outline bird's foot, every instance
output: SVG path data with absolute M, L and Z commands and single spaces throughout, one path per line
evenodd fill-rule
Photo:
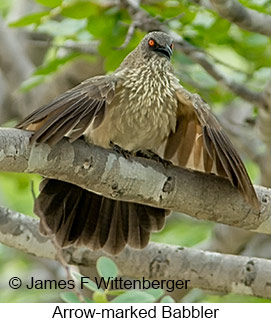
M 157 154 L 153 152 L 150 150 L 145 150 L 143 151 L 141 150 L 136 153 L 136 156 L 150 159 L 154 160 L 162 164 L 166 168 L 173 164 L 171 162 L 162 158 Z
M 112 149 L 116 152 L 120 154 L 126 159 L 130 159 L 130 158 L 132 155 L 132 153 L 124 149 L 117 145 L 112 142 L 110 142 L 110 145 Z

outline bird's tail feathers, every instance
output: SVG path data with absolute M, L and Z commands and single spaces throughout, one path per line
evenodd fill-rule
M 154 231 L 160 231 L 163 227 L 165 222 L 166 210 L 129 202 L 118 201 L 107 198 L 85 190 L 72 184 L 52 179 L 44 179 L 41 184 L 41 192 L 35 202 L 34 212 L 40 217 L 40 231 L 45 235 L 53 234 L 58 246 L 65 247 L 72 245 L 85 246 L 93 250 L 103 249 L 110 254 L 117 254 L 124 248 L 126 244 L 133 248 L 142 249 L 148 244 L 150 233 Z

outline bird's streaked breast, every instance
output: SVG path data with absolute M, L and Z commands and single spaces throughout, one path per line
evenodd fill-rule
M 176 126 L 176 118 L 177 102 L 174 88 L 171 83 L 175 80 L 175 76 L 171 73 L 167 67 L 163 65 L 159 66 L 157 61 L 139 68 L 133 69 L 123 69 L 118 76 L 120 81 L 116 89 L 115 96 L 112 102 L 108 107 L 105 119 L 102 125 L 91 133 L 92 141 L 96 144 L 106 146 L 105 142 L 111 141 L 118 145 L 124 149 L 131 151 L 147 149 L 156 150 L 170 133 L 170 131 L 174 131 Z

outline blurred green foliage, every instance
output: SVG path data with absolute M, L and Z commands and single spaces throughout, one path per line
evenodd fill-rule
M 10 27 L 25 27 L 50 34 L 53 39 L 51 48 L 45 58 L 44 65 L 36 70 L 23 89 L 28 89 L 38 84 L 44 81 L 61 66 L 82 55 L 82 53 L 65 51 L 64 55 L 60 45 L 64 45 L 68 41 L 83 43 L 90 42 L 95 39 L 99 40 L 99 53 L 105 57 L 105 69 L 109 72 L 115 69 L 123 59 L 136 45 L 143 36 L 142 32 L 137 31 L 128 46 L 120 51 L 115 49 L 121 46 L 125 38 L 130 20 L 129 14 L 126 10 L 110 6 L 96 0 L 37 0 L 38 4 L 45 5 L 35 12 L 10 23 Z M 270 39 L 265 36 L 248 32 L 227 21 L 211 11 L 196 5 L 192 1 L 186 0 L 178 1 L 168 0 L 160 1 L 153 5 L 143 5 L 142 7 L 154 17 L 159 17 L 163 21 L 170 18 L 169 27 L 181 35 L 188 41 L 199 48 L 203 48 L 216 62 L 219 68 L 236 81 L 242 82 L 246 81 L 253 88 L 260 89 L 265 85 L 258 79 L 262 75 L 266 78 L 266 67 L 270 68 L 271 60 L 271 52 Z M 217 84 L 203 69 L 179 52 L 173 59 L 183 84 L 191 90 L 195 90 L 194 85 L 198 84 L 197 90 L 216 106 L 227 103 L 234 99 L 234 95 L 226 89 Z M 269 1 L 259 1 L 241 1 L 247 6 L 266 13 L 270 11 Z M 182 17 L 174 19 L 177 13 L 183 13 Z
M 10 27 L 22 28 L 48 34 L 51 38 L 51 45 L 46 55 L 42 66 L 38 66 L 31 77 L 22 84 L 21 90 L 26 91 L 47 80 L 64 65 L 82 57 L 93 62 L 95 57 L 76 50 L 69 50 L 64 46 L 72 42 L 76 44 L 90 44 L 95 40 L 99 41 L 99 52 L 105 59 L 105 70 L 109 72 L 114 70 L 128 53 L 135 47 L 144 34 L 138 30 L 126 48 L 121 50 L 116 49 L 123 44 L 131 20 L 127 10 L 105 5 L 99 0 L 36 0 L 36 11 L 10 23 Z M 162 21 L 169 18 L 169 27 L 195 46 L 204 49 L 220 70 L 237 82 L 244 83 L 252 89 L 259 90 L 263 89 L 264 83 L 270 75 L 271 57 L 270 39 L 265 36 L 248 32 L 221 18 L 217 14 L 202 7 L 195 5 L 193 1 L 185 0 L 162 0 L 153 5 L 142 5 L 145 10 Z M 41 268 L 36 265 L 37 261 L 15 250 L 0 245 L 1 301 L 53 301 L 60 293 L 39 291 L 10 290 L 6 283 L 10 275 L 27 277 L 31 271 L 41 272 Z M 173 59 L 176 72 L 180 78 L 183 85 L 193 92 L 198 92 L 217 110 L 222 109 L 226 105 L 234 100 L 235 96 L 228 90 L 219 84 L 197 64 L 180 52 L 175 52 Z M 37 193 L 40 177 L 35 175 L 0 173 L 0 204 L 33 217 L 33 196 L 31 186 L 33 180 L 33 190 Z M 187 217 L 175 217 L 169 219 L 167 225 L 163 231 L 152 235 L 152 241 L 189 246 L 194 246 L 210 236 L 213 224 L 205 222 L 196 221 Z M 230 295 L 222 296 L 208 295 L 201 292 L 195 296 L 189 293 L 190 301 L 213 302 L 236 302 L 265 301 L 257 298 Z M 242 4 L 265 13 L 271 13 L 270 0 L 242 0 Z M 115 298 L 124 301 L 147 298 L 155 302 L 157 295 L 143 295 L 138 291 L 120 295 Z M 0 0 L 0 14 L 5 18 L 13 7 L 15 0 Z M 107 301 L 108 292 L 96 290 L 92 301 Z M 253 179 L 257 178 L 259 171 L 257 165 L 251 162 L 247 162 L 248 170 Z M 63 300 L 72 302 L 78 300 L 75 294 L 69 292 L 61 295 Z M 101 275 L 107 275 L 105 269 L 113 270 L 110 265 L 98 263 L 98 270 Z M 178 13 L 183 13 L 182 17 L 173 19 Z M 172 301 L 169 297 L 165 296 L 163 301 Z M 91 290 L 91 281 L 89 286 Z
M 153 233 L 151 239 L 156 242 L 165 243 L 175 245 L 179 245 L 189 247 L 191 247 L 201 242 L 209 237 L 211 233 L 211 229 L 213 228 L 213 224 L 209 222 L 203 221 L 198 221 L 187 216 L 179 216 L 173 213 L 172 218 L 169 218 L 165 227 L 161 232 Z
M 38 194 L 38 187 L 41 177 L 37 175 L 17 173 L 0 173 L 0 182 L 1 202 L 6 206 L 16 211 L 33 216 L 32 206 L 34 201 L 34 197 L 32 193 Z
M 114 290 L 109 287 L 105 289 L 99 288 L 95 282 L 89 279 L 84 278 L 84 286 L 93 292 L 92 298 L 85 297 L 83 298 L 85 302 L 108 303 L 108 302 L 117 303 L 151 303 L 159 301 L 164 302 L 175 302 L 170 296 L 164 296 L 164 291 L 161 289 L 147 289 L 143 291 L 139 290 L 129 290 L 127 291 L 118 289 Z M 100 277 L 106 281 L 109 279 L 113 280 L 118 277 L 119 273 L 118 269 L 115 263 L 108 257 L 102 256 L 97 260 L 96 267 Z M 61 294 L 62 301 L 63 300 L 66 302 L 78 302 L 83 301 L 78 298 L 75 292 L 65 292 Z M 82 275 L 77 273 L 73 273 L 76 283 L 77 281 L 80 286 L 80 282 Z

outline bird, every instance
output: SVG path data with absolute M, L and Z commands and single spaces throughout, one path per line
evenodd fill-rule
M 95 76 L 84 81 L 80 84 L 64 93 L 49 103 L 37 109 L 18 124 L 17 128 L 32 131 L 31 144 L 47 143 L 52 146 L 57 144 L 64 137 L 68 137 L 71 142 L 83 136 L 87 142 L 107 149 L 118 148 L 135 156 L 138 152 L 150 152 L 175 165 L 195 169 L 227 178 L 233 186 L 237 188 L 249 205 L 255 210 L 259 210 L 259 202 L 253 186 L 241 159 L 227 135 L 205 101 L 197 94 L 192 94 L 183 87 L 175 75 L 171 59 L 174 45 L 171 36 L 161 31 L 153 31 L 146 34 L 135 49 L 128 54 L 117 69 L 110 74 Z M 40 232 L 45 235 L 52 235 L 59 248 L 73 246 L 83 246 L 93 250 L 101 249 L 107 253 L 115 255 L 121 252 L 127 245 L 133 248 L 142 249 L 147 246 L 151 233 L 162 230 L 169 211 L 141 204 L 111 199 L 83 189 L 78 186 L 55 179 L 44 178 L 40 185 L 40 193 L 34 203 L 34 211 L 40 218 Z

